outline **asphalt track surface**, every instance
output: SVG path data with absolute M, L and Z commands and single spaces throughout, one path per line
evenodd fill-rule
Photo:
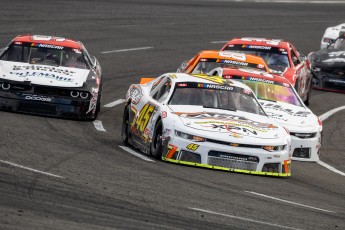
M 102 121 L 106 132 L 97 131 L 92 122 L 83 122 L 4 112 L 0 112 L 0 229 L 345 229 L 345 177 L 335 173 L 315 163 L 292 162 L 292 177 L 288 179 L 255 176 L 177 165 L 159 161 L 149 162 L 134 156 L 119 148 L 121 144 L 120 132 L 123 104 L 110 108 L 102 107 L 98 120 Z M 318 50 L 324 28 L 344 22 L 344 4 L 286 4 L 219 1 L 166 0 L 130 1 L 91 0 L 44 1 L 12 0 L 0 2 L 0 46 L 4 47 L 16 35 L 25 33 L 53 35 L 81 40 L 92 54 L 98 58 L 102 66 L 104 75 L 103 105 L 124 98 L 130 84 L 138 82 L 141 77 L 156 77 L 163 73 L 174 71 L 184 59 L 188 59 L 202 49 L 219 49 L 223 44 L 212 41 L 225 41 L 237 36 L 248 36 L 282 38 L 289 40 L 303 53 Z M 345 111 L 340 111 L 324 122 L 324 136 L 321 160 L 345 173 Z M 309 107 L 318 115 L 345 104 L 345 95 L 313 90 Z M 148 50 L 107 53 L 100 52 L 151 46 Z M 11 165 L 7 162 L 41 171 L 37 172 Z

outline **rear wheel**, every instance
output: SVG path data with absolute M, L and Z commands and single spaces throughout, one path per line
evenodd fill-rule
M 152 156 L 157 159 L 161 159 L 162 155 L 162 148 L 163 150 L 162 143 L 162 122 L 163 121 L 159 120 L 156 125 L 155 128 L 154 132 L 153 137 L 150 148 Z
M 127 105 L 124 111 L 123 117 L 122 128 L 121 137 L 122 135 L 122 140 L 125 145 L 129 145 L 128 138 L 129 140 L 129 106 L 131 105 Z

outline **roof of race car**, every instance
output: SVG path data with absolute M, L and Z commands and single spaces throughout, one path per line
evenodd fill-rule
M 13 39 L 12 42 L 28 42 L 33 43 L 48 44 L 58 46 L 68 47 L 72 48 L 81 49 L 83 48 L 82 44 L 78 41 L 73 40 L 64 38 L 51 36 L 41 35 L 34 35 L 28 34 L 26 35 L 20 35 Z
M 231 78 L 231 76 L 235 76 L 250 77 L 258 78 L 272 81 L 290 84 L 288 80 L 285 78 L 278 75 L 276 75 L 264 72 L 265 71 L 259 72 L 261 71 L 248 71 L 244 69 L 223 68 L 222 68 L 223 72 L 223 78 L 229 79 L 227 78 L 228 76 L 230 80 Z
M 227 46 L 232 44 L 233 45 L 238 44 L 251 45 L 266 46 L 283 48 L 288 49 L 289 47 L 289 42 L 285 41 L 281 39 L 260 38 L 248 38 L 245 37 L 241 38 L 235 38 L 229 41 L 223 48 Z
M 173 80 L 171 81 L 175 83 L 186 82 L 206 83 L 210 83 L 222 85 L 229 85 L 242 88 L 245 89 L 251 90 L 249 87 L 242 83 L 238 81 L 231 81 L 221 78 L 223 77 L 217 76 L 208 76 L 204 74 L 192 75 L 184 73 L 169 73 L 165 75 L 168 76 Z
M 257 64 L 263 64 L 266 68 L 266 64 L 262 58 L 257 56 L 243 53 L 240 53 L 228 51 L 205 50 L 204 50 L 199 53 L 199 59 L 204 58 L 208 58 L 225 59 L 241 61 Z

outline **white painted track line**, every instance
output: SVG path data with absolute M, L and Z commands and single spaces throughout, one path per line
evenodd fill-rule
M 323 122 L 331 116 L 336 113 L 340 111 L 345 109 L 345 106 L 341 106 L 341 107 L 336 108 L 329 111 L 325 113 L 320 116 L 319 117 L 322 122 Z M 345 173 L 339 170 L 338 170 L 331 166 L 321 161 L 318 161 L 317 163 L 322 166 L 334 172 L 343 176 L 345 176 Z
M 143 160 L 150 162 L 155 162 L 155 161 L 149 158 L 142 155 L 143 154 L 138 153 L 135 151 L 125 146 L 119 146 L 120 148 L 129 153 Z
M 345 173 L 339 170 L 338 170 L 335 168 L 321 161 L 318 161 L 317 163 L 322 166 L 334 172 L 343 176 L 345 176 Z
M 253 194 L 259 196 L 275 200 L 291 204 L 304 207 L 312 209 L 326 212 L 331 213 L 336 213 L 333 211 L 331 211 L 323 209 L 310 206 L 294 202 L 277 198 L 270 196 L 254 192 L 250 191 L 245 191 L 245 192 Z
M 94 120 L 96 121 L 93 121 L 94 127 L 99 131 L 106 132 L 106 131 L 103 126 L 102 121 L 98 120 Z
M 107 108 L 112 107 L 113 107 L 117 105 L 121 104 L 127 100 L 124 99 L 119 99 L 115 101 L 107 104 L 105 105 L 103 106 L 105 107 L 109 107 Z
M 341 107 L 336 108 L 329 111 L 325 113 L 318 117 L 321 119 L 321 121 L 325 121 L 327 119 L 332 115 L 335 113 L 345 109 L 345 106 L 341 106 Z
M 121 49 L 117 50 L 105 51 L 101 52 L 102 54 L 117 53 L 122 52 L 135 51 L 142 50 L 151 49 L 154 47 L 137 47 L 137 48 Z
M 272 223 L 255 220 L 241 217 L 225 214 L 216 212 L 203 209 L 195 208 L 189 208 L 193 210 L 211 214 L 218 215 L 231 218 L 240 220 L 254 223 L 271 226 L 280 228 L 287 229 L 297 230 L 297 228 L 294 228 L 285 226 Z M 258 229 L 261 229 L 259 226 Z M 264 229 L 263 227 L 262 229 Z
M 0 160 L 0 162 L 11 166 L 27 170 L 38 173 L 54 177 L 60 178 L 64 178 L 64 177 L 57 175 L 41 171 L 27 167 L 13 163 L 8 161 Z

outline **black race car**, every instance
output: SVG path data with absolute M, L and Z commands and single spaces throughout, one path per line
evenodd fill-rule
M 78 41 L 57 37 L 37 35 L 20 35 L 13 39 L 7 47 L 3 49 L 0 55 L 0 110 L 4 110 L 57 117 L 92 120 L 96 118 L 100 108 L 101 91 L 102 85 L 101 68 L 96 58 L 89 55 L 83 44 Z
M 330 44 L 325 48 L 315 52 L 309 54 L 308 57 L 310 64 L 311 71 L 313 75 L 313 80 L 314 88 L 332 91 L 345 93 L 345 31 L 341 31 L 337 39 L 336 39 Z

